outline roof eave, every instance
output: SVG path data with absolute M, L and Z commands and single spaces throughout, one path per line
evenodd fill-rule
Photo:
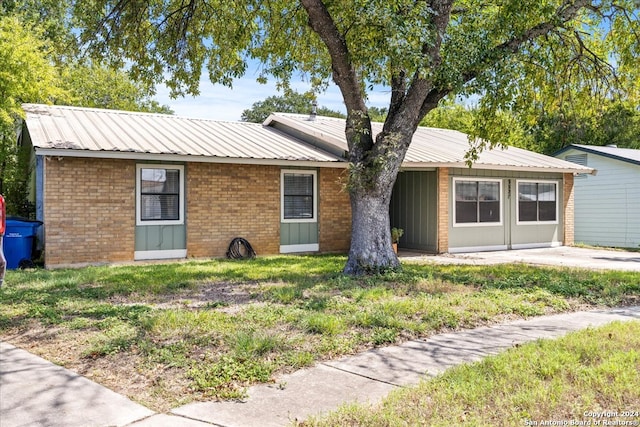
M 115 159 L 145 161 L 193 162 L 206 163 L 240 164 L 261 165 L 290 166 L 313 167 L 346 168 L 348 163 L 340 159 L 323 161 L 319 160 L 289 159 L 243 158 L 186 155 L 176 154 L 148 153 L 132 152 L 110 151 L 77 150 L 69 149 L 36 148 L 35 149 L 35 155 L 65 158 L 63 157 L 88 158 Z
M 491 170 L 517 171 L 528 172 L 564 173 L 581 174 L 596 174 L 596 169 L 584 167 L 578 168 L 547 167 L 537 166 L 511 165 L 481 164 L 475 163 L 470 169 Z M 429 169 L 445 167 L 450 168 L 469 168 L 468 164 L 464 162 L 404 162 L 402 167 L 405 169 Z
M 555 157 L 568 151 L 572 150 L 580 151 L 601 156 L 607 158 L 609 158 L 620 161 L 637 165 L 640 165 L 640 161 L 631 158 L 615 155 L 617 154 L 603 152 L 595 149 L 592 149 L 588 146 L 572 144 L 561 149 L 555 152 L 553 155 Z

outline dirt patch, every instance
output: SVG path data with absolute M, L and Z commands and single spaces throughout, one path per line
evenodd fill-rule
M 260 297 L 259 291 L 263 285 L 249 282 L 245 283 L 221 282 L 205 282 L 192 289 L 187 289 L 174 294 L 154 295 L 130 295 L 126 296 L 120 295 L 109 298 L 108 302 L 113 304 L 122 305 L 144 304 L 154 308 L 162 309 L 181 308 L 200 308 L 205 307 L 218 308 L 226 312 L 225 307 L 239 306 L 259 301 Z M 231 309 L 237 310 L 237 307 Z
M 183 376 L 185 371 L 159 364 L 150 366 L 136 350 L 98 357 L 81 357 L 90 344 L 90 340 L 93 335 L 90 331 L 82 331 L 53 327 L 44 327 L 36 322 L 31 322 L 19 331 L 8 332 L 3 338 L 14 345 L 79 374 L 133 400 L 159 412 L 167 412 L 172 408 L 187 403 L 198 397 L 189 388 L 189 381 Z

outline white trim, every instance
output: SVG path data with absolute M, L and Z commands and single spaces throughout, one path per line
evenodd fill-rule
M 186 201 L 185 186 L 185 170 L 184 165 L 168 164 L 161 164 L 139 163 L 136 166 L 136 226 L 167 225 L 182 225 L 185 221 L 185 205 Z M 179 190 L 179 220 L 161 220 L 143 221 L 141 218 L 141 169 L 177 169 L 180 171 Z
M 287 245 L 280 245 L 280 253 L 290 253 L 311 252 L 315 252 L 319 251 L 319 243 L 309 244 Z
M 531 179 L 516 179 L 515 199 L 516 203 L 516 225 L 520 225 L 524 226 L 531 225 L 550 225 L 559 224 L 559 201 L 560 195 L 559 191 L 560 189 L 559 180 Z M 556 208 L 555 217 L 556 219 L 552 221 L 520 221 L 519 216 L 519 182 L 528 183 L 551 183 L 555 184 L 555 202 Z
M 480 170 L 512 171 L 525 172 L 565 173 L 571 173 L 575 174 L 580 173 L 587 173 L 595 175 L 596 171 L 592 168 L 580 168 L 578 164 L 576 168 L 549 167 L 516 165 L 507 165 L 491 164 L 473 163 L 473 170 Z M 445 167 L 450 168 L 469 169 L 469 165 L 464 162 L 417 162 L 405 161 L 401 166 L 406 169 L 427 168 L 436 168 Z
M 151 153 L 108 151 L 76 150 L 68 149 L 35 148 L 36 155 L 56 157 L 98 158 L 132 160 L 140 161 L 189 162 L 210 163 L 233 164 L 264 165 L 294 167 L 321 167 L 340 168 L 344 169 L 348 166 L 347 162 L 336 157 L 336 160 L 327 161 L 317 160 L 291 160 L 271 159 L 249 158 L 238 158 L 207 156 Z
M 281 204 L 281 223 L 318 223 L 318 203 L 319 199 L 318 192 L 318 186 L 317 171 L 315 170 L 281 169 L 281 184 L 280 188 L 281 190 L 280 194 Z M 284 178 L 285 174 L 313 175 L 313 217 L 308 219 L 304 218 L 285 219 L 284 216 L 285 211 L 284 204 Z
M 564 246 L 562 242 L 544 242 L 540 243 L 533 243 L 517 244 L 513 244 L 511 249 L 524 249 L 547 248 L 559 247 Z
M 164 250 L 142 251 L 134 251 L 134 260 L 146 260 L 169 259 L 183 259 L 187 257 L 187 249 L 177 249 L 173 250 Z
M 102 151 L 46 148 L 35 147 L 36 155 L 60 157 L 99 158 L 134 160 L 141 161 L 190 162 L 232 164 L 269 165 L 292 167 L 320 167 L 339 168 L 343 169 L 348 167 L 348 162 L 337 157 L 332 161 L 310 160 L 293 160 L 246 158 L 238 158 L 190 155 L 110 151 Z M 473 169 L 531 172 L 564 173 L 582 174 L 586 173 L 596 175 L 596 170 L 592 168 L 570 168 L 512 165 L 498 165 L 473 163 Z M 403 169 L 408 170 L 433 169 L 442 167 L 468 169 L 468 164 L 464 162 L 413 162 L 405 161 L 402 165 Z
M 465 247 L 449 248 L 448 251 L 450 253 L 459 253 L 478 252 L 499 251 L 503 251 L 508 250 L 508 245 L 495 245 L 493 246 L 483 246 Z
M 452 227 L 498 227 L 503 225 L 504 219 L 504 212 L 503 201 L 504 197 L 503 190 L 503 179 L 501 178 L 469 177 L 459 177 L 452 177 L 452 189 L 451 193 L 452 195 Z M 456 181 L 487 182 L 495 182 L 499 184 L 499 222 L 484 222 L 460 223 L 456 222 Z

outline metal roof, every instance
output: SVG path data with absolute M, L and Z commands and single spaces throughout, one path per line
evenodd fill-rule
M 470 149 L 468 135 L 454 130 L 420 127 L 416 131 L 403 163 L 403 168 L 454 167 L 467 168 L 465 155 Z M 549 156 L 510 146 L 505 148 L 487 149 L 481 152 L 478 160 L 473 163 L 473 168 L 485 169 L 577 173 L 594 173 L 593 169 Z M 263 124 L 293 132 L 299 137 L 306 135 L 306 139 L 311 143 L 329 145 L 333 147 L 332 153 L 338 154 L 347 150 L 345 135 L 345 119 L 317 116 L 312 120 L 309 115 L 285 113 L 273 113 Z M 372 129 L 375 137 L 382 129 L 383 123 L 373 122 Z
M 254 123 L 238 122 L 228 122 L 200 119 L 192 119 L 169 115 L 88 108 L 31 104 L 24 104 L 26 126 L 37 154 L 63 156 L 177 160 L 212 162 L 232 162 L 272 164 L 298 164 L 324 166 L 345 167 L 344 159 L 324 151 L 273 128 Z
M 574 149 L 585 152 L 602 155 L 602 156 L 622 161 L 640 165 L 640 149 L 620 148 L 614 145 L 602 146 L 597 146 L 577 144 L 572 144 L 560 150 L 554 154 L 556 156 L 569 150 Z

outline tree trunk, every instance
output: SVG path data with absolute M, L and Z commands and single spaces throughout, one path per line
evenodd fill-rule
M 347 128 L 347 138 L 353 138 L 349 154 L 350 166 L 349 187 L 352 215 L 351 240 L 349 256 L 343 273 L 355 275 L 378 273 L 396 269 L 401 266 L 392 246 L 389 210 L 392 191 L 414 129 L 409 128 L 394 132 L 381 132 L 375 139 L 375 143 L 363 146 L 357 142 L 366 140 L 366 136 L 371 136 L 371 125 Z M 358 128 L 365 128 L 364 134 L 356 132 Z
M 354 275 L 377 273 L 397 269 L 400 265 L 397 255 L 393 251 L 390 232 L 389 199 L 381 197 L 378 192 L 359 191 L 351 194 L 352 220 L 352 230 L 350 251 L 347 263 L 344 269 L 344 273 Z

